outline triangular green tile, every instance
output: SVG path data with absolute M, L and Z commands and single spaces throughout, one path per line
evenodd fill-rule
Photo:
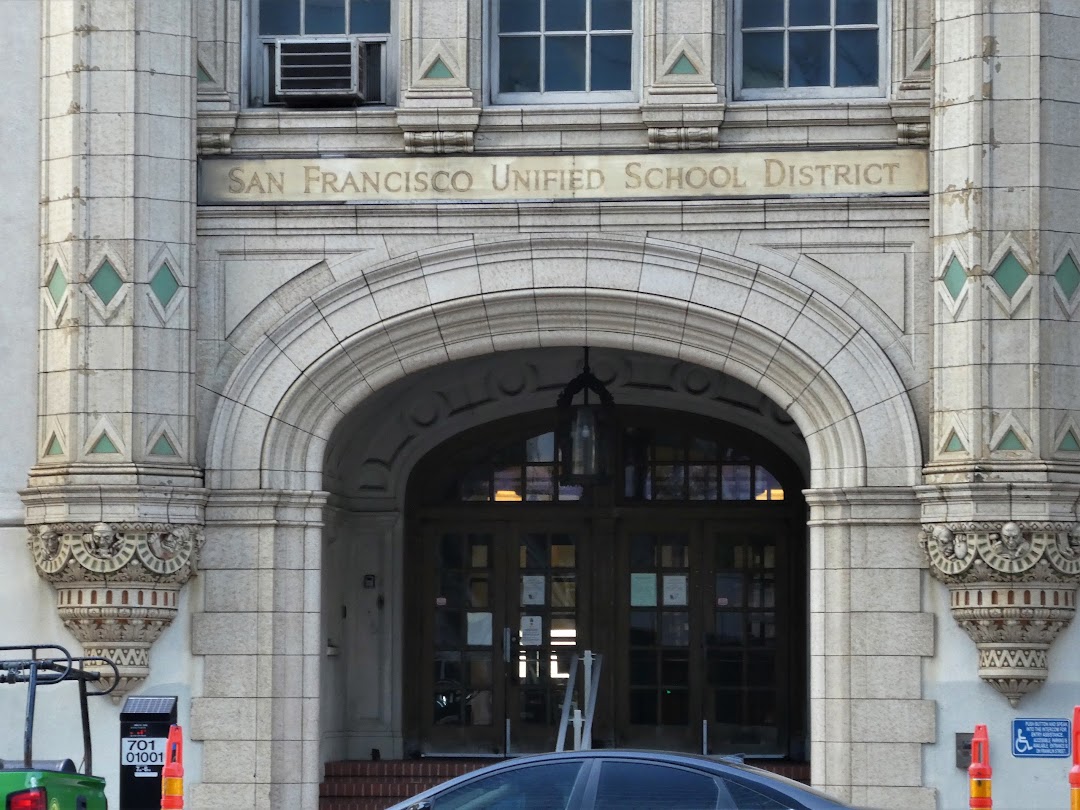
M 948 441 L 945 447 L 945 452 L 959 452 L 965 450 L 965 447 L 955 432 L 952 432 Z
M 682 53 L 679 58 L 672 66 L 668 73 L 672 75 L 697 75 L 699 72 L 691 62 L 685 53 Z
M 149 285 L 152 291 L 161 303 L 166 308 L 179 288 L 179 284 L 167 264 L 163 263 L 153 277 Z
M 967 276 L 963 268 L 955 255 L 953 255 L 949 263 L 946 271 L 942 279 L 947 289 L 954 300 L 958 298 L 967 280 Z
M 213 80 L 201 63 L 197 63 L 197 81 L 200 83 L 212 82 Z
M 1027 278 L 1027 272 L 1010 250 L 999 264 L 992 274 L 995 280 L 1010 299 L 1015 295 L 1021 285 Z
M 437 57 L 424 74 L 422 78 L 429 79 L 442 79 L 453 78 L 453 74 L 445 64 L 441 57 Z
M 58 263 L 55 263 L 47 283 L 47 287 L 54 304 L 58 306 L 67 288 L 67 281 Z
M 119 452 L 115 445 L 106 432 L 102 434 L 89 452 L 93 454 L 114 454 Z
M 176 456 L 177 454 L 175 449 L 165 434 L 162 433 L 150 451 L 151 455 Z
M 63 455 L 63 449 L 58 439 L 55 434 L 53 434 L 50 441 L 45 454 L 47 456 Z
M 1072 430 L 1071 429 L 1067 431 L 1060 444 L 1057 450 L 1072 452 L 1080 452 L 1080 442 Z
M 1077 265 L 1071 254 L 1066 254 L 1055 274 L 1056 279 L 1067 299 L 1071 299 L 1080 284 L 1080 269 Z
M 1025 446 L 1013 430 L 1009 429 L 999 442 L 995 449 L 998 450 L 1025 450 Z
M 932 65 L 932 61 L 931 54 L 928 52 L 927 54 L 919 64 L 916 68 L 916 70 L 929 70 Z
M 90 285 L 98 295 L 102 302 L 108 305 L 123 285 L 123 281 L 109 261 L 105 260 L 98 269 L 90 281 Z

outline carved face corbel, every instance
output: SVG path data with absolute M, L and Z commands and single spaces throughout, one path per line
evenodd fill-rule
M 1033 523 L 1009 521 L 1001 523 L 983 522 L 925 525 L 919 539 L 929 562 L 931 574 L 950 588 L 950 607 L 955 620 L 974 641 L 979 652 L 979 676 L 1004 694 L 1014 707 L 1026 693 L 1036 690 L 1048 678 L 1048 650 L 1055 638 L 1074 616 L 1076 587 L 1080 577 L 1080 525 L 1053 522 Z

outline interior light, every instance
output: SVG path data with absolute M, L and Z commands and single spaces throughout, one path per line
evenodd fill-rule
M 514 490 L 496 490 L 494 501 L 517 502 L 522 501 L 522 497 Z

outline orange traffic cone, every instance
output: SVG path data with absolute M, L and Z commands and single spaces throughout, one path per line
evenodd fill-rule
M 168 735 L 164 766 L 162 772 L 162 795 L 161 806 L 162 810 L 178 810 L 184 808 L 183 789 L 183 745 L 182 730 L 179 725 L 172 725 Z
M 992 776 L 992 769 L 989 763 L 989 743 L 986 725 L 976 725 L 972 744 L 971 763 L 968 770 L 970 783 L 970 793 L 969 806 L 970 810 L 990 810 L 992 806 L 991 780 Z

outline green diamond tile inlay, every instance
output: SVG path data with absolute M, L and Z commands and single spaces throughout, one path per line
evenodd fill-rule
M 424 74 L 422 78 L 431 79 L 442 79 L 453 78 L 453 74 L 440 57 L 435 60 Z
M 123 281 L 111 264 L 106 260 L 101 265 L 90 281 L 91 286 L 103 302 L 108 305 L 123 285 Z
M 1077 265 L 1071 254 L 1066 254 L 1055 274 L 1056 279 L 1067 299 L 1071 299 L 1080 284 L 1080 269 Z
M 59 305 L 67 287 L 67 281 L 57 262 L 53 267 L 52 272 L 47 283 L 47 287 L 55 305 Z
M 166 308 L 179 288 L 179 285 L 174 275 L 166 264 L 162 264 L 151 280 L 150 285 L 152 291 L 164 307 Z
M 965 447 L 955 432 L 952 432 L 948 441 L 945 447 L 945 452 L 959 452 L 965 450 Z
M 53 434 L 46 451 L 47 456 L 63 455 L 63 450 L 58 439 L 55 434 Z
M 1015 432 L 1010 428 L 997 445 L 996 450 L 1022 450 L 1026 449 L 1024 445 Z
M 954 254 L 949 263 L 947 269 L 943 277 L 943 281 L 947 289 L 954 300 L 958 298 L 967 280 L 967 275 Z
M 172 456 L 176 456 L 177 454 L 172 444 L 163 432 L 150 451 L 151 455 Z
M 212 82 L 213 80 L 201 63 L 197 63 L 197 82 L 199 83 Z
M 674 75 L 696 75 L 700 72 L 694 66 L 688 58 L 684 52 L 667 73 Z
M 89 452 L 93 454 L 114 454 L 119 452 L 115 445 L 106 432 L 102 434 Z
M 993 273 L 993 277 L 1005 293 L 1011 299 L 1029 274 L 1010 251 L 1006 254 Z
M 1080 452 L 1080 442 L 1072 430 L 1069 429 L 1063 438 L 1058 448 L 1059 451 Z

